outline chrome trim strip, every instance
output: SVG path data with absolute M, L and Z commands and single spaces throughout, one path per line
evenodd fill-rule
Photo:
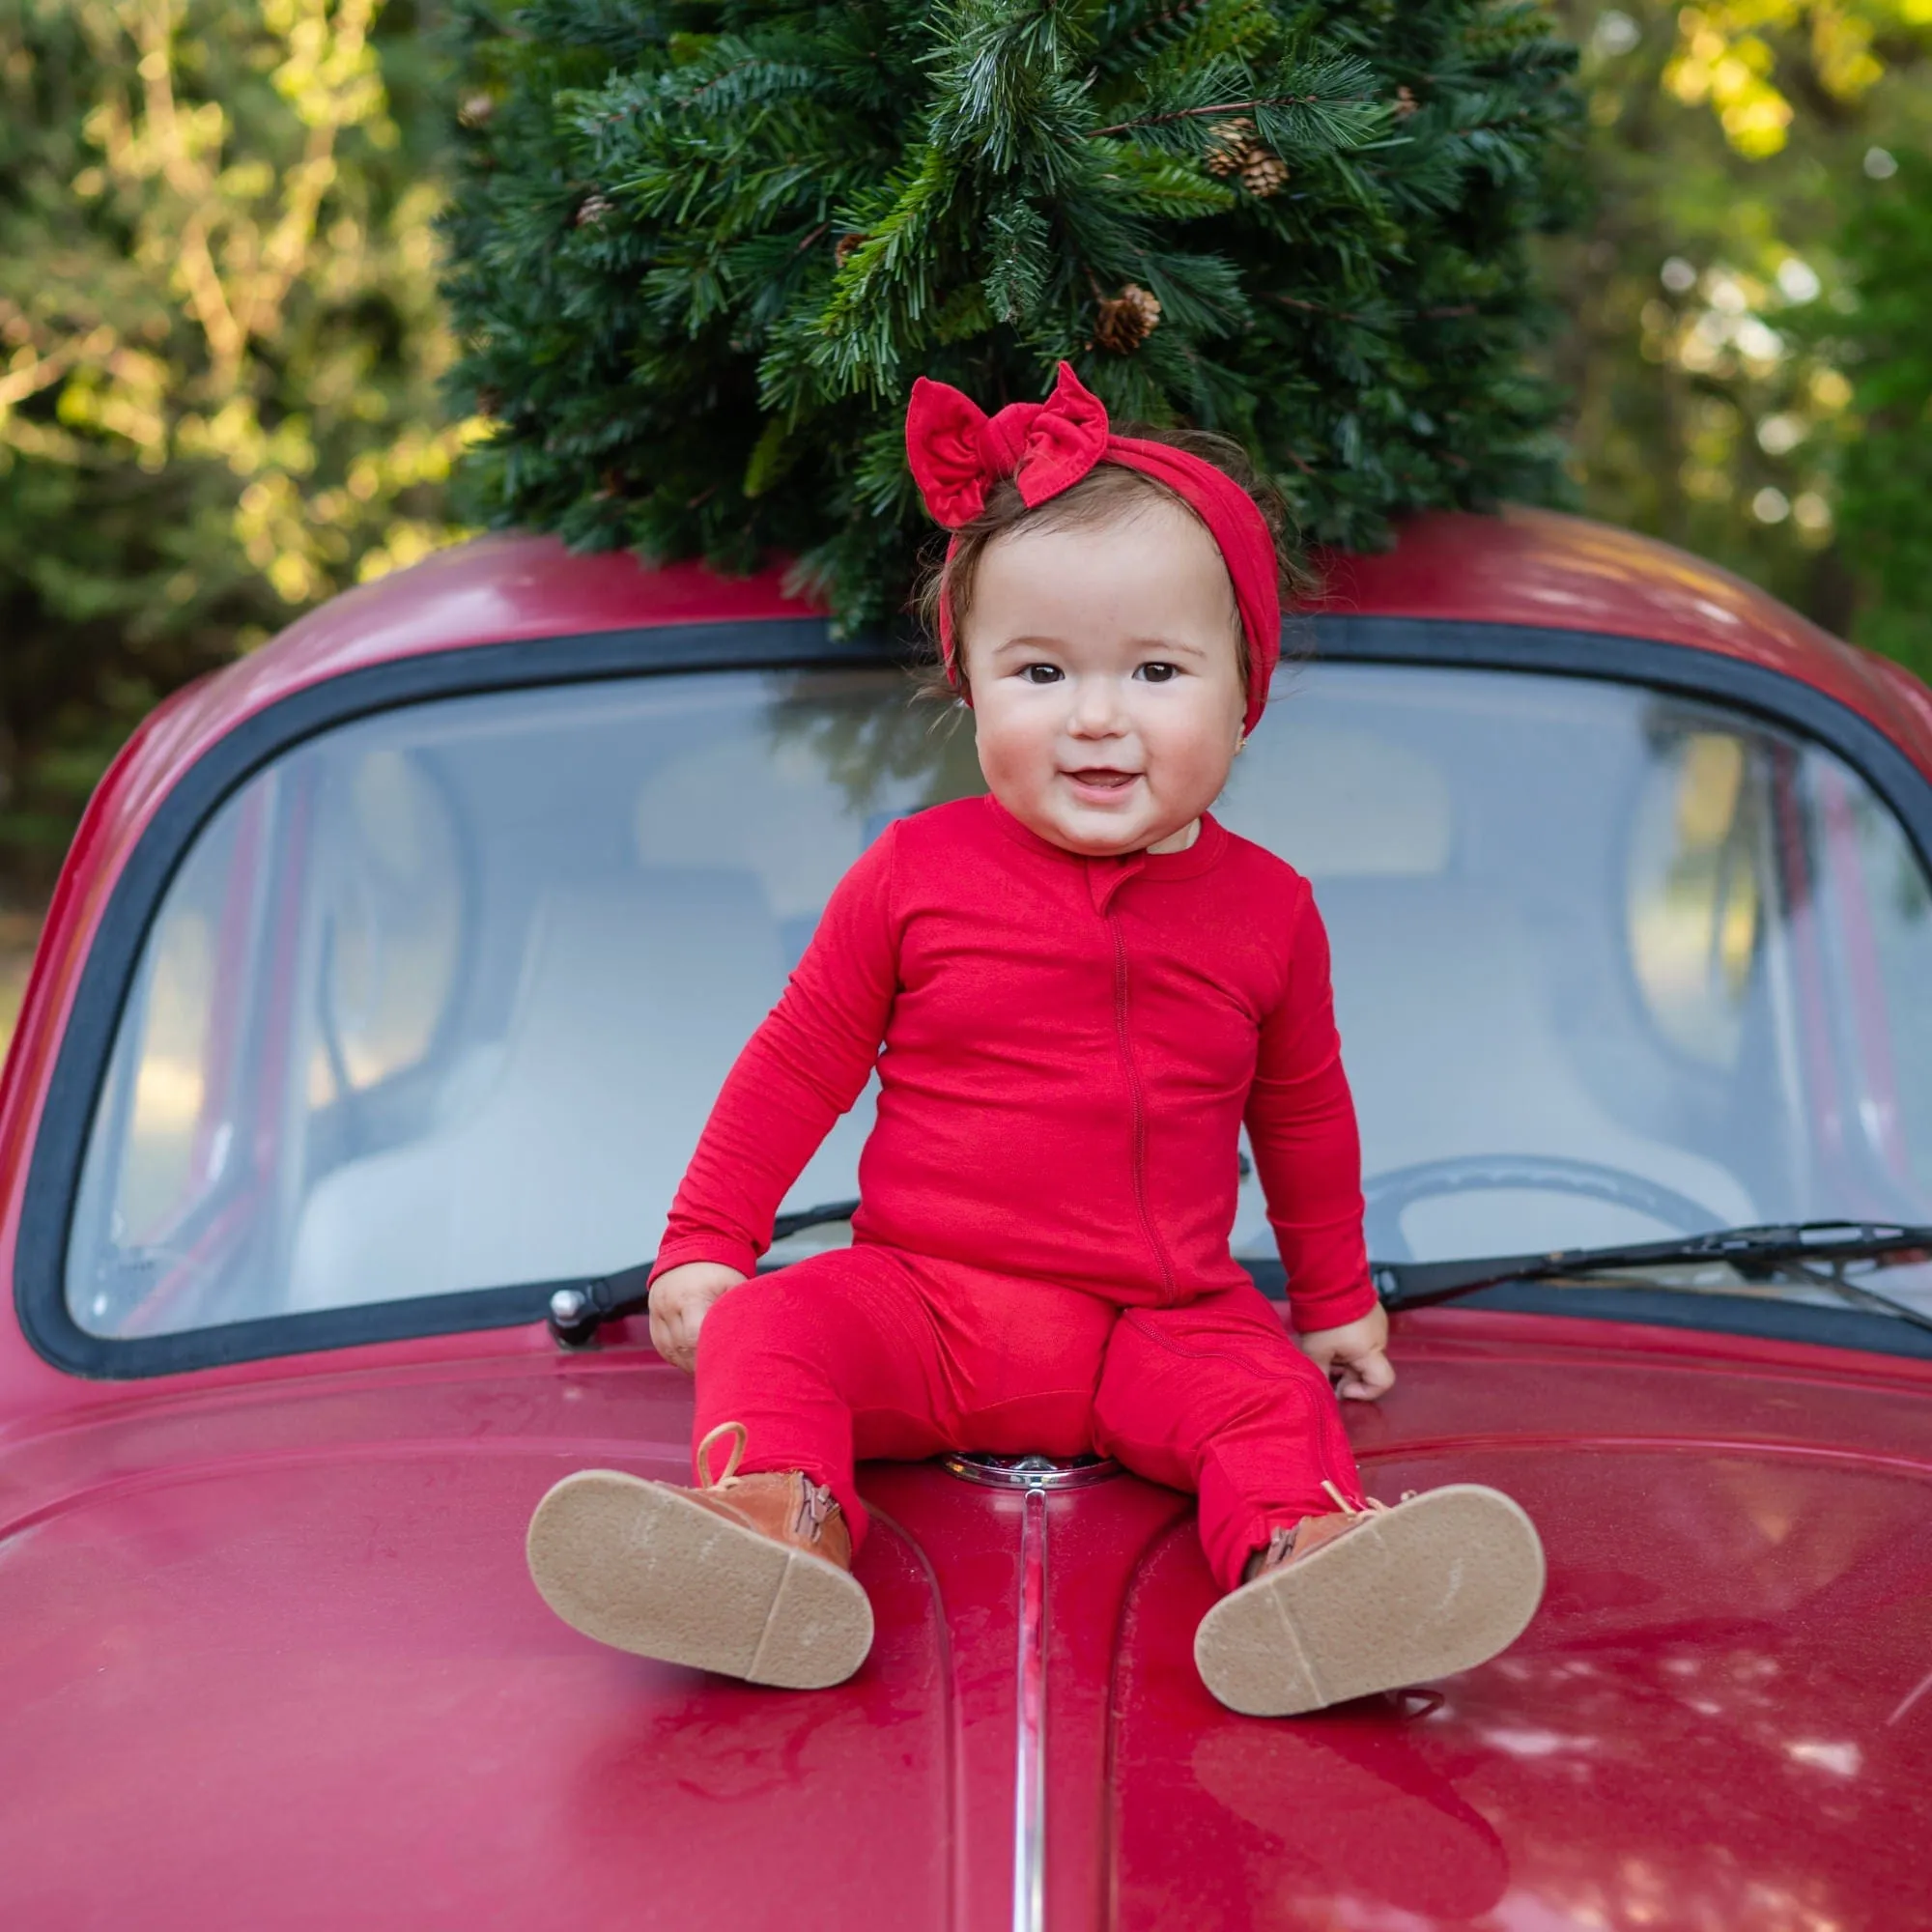
M 1048 1503 L 1045 1471 L 1026 1484 L 1022 1503 L 1017 1630 L 1015 1793 L 1014 1799 L 1012 1932 L 1044 1932 L 1045 1795 L 1044 1741 L 1046 1653 Z
M 1022 1506 L 1016 1618 L 1016 1722 L 1011 1926 L 1014 1932 L 1044 1932 L 1045 1791 L 1044 1747 L 1047 1640 L 1049 1494 L 1096 1485 L 1121 1473 L 1120 1463 L 1102 1456 L 1062 1461 L 1038 1455 L 1014 1456 L 957 1451 L 942 1458 L 942 1465 L 954 1476 L 982 1487 L 1020 1492 Z
M 1033 1455 L 1021 1457 L 957 1452 L 944 1456 L 941 1463 L 952 1475 L 980 1486 L 1010 1490 L 1041 1490 L 1055 1492 L 1088 1487 L 1121 1474 L 1121 1464 L 1108 1458 L 1086 1458 L 1065 1462 Z

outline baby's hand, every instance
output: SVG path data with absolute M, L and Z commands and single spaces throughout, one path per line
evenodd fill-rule
M 1336 1385 L 1339 1395 L 1364 1400 L 1377 1400 L 1395 1384 L 1396 1375 L 1385 1353 L 1389 1326 L 1385 1310 L 1378 1303 L 1370 1314 L 1349 1324 L 1302 1333 L 1297 1339 L 1302 1350 L 1334 1379 L 1338 1364 L 1342 1372 Z
M 649 1330 L 652 1344 L 667 1361 L 690 1374 L 694 1372 L 699 1328 L 710 1306 L 722 1295 L 748 1278 L 724 1264 L 696 1262 L 669 1268 L 652 1284 L 649 1295 Z

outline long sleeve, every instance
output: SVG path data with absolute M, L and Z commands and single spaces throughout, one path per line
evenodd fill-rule
M 1291 930 L 1289 970 L 1283 996 L 1262 1027 L 1256 1077 L 1245 1109 L 1245 1123 L 1288 1282 L 1293 1325 L 1300 1332 L 1341 1325 L 1369 1315 L 1376 1302 L 1364 1239 L 1359 1132 L 1334 1018 L 1328 939 L 1310 892 L 1302 881 Z
M 895 821 L 860 856 L 835 888 L 816 929 L 779 1001 L 738 1055 L 716 1100 L 672 1205 L 650 1279 L 678 1264 L 700 1261 L 724 1264 L 749 1276 L 770 1242 L 777 1208 L 838 1119 L 854 1105 L 877 1061 L 897 984 L 897 935 L 892 919 L 891 896 L 898 829 Z

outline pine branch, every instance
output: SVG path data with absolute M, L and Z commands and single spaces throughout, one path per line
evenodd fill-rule
M 1190 121 L 1211 116 L 1228 117 L 1245 113 L 1252 114 L 1264 109 L 1284 109 L 1295 105 L 1307 106 L 1321 103 L 1321 97 L 1308 96 L 1282 96 L 1224 100 L 1149 115 L 1092 130 L 1090 137 L 1118 137 L 1180 121 Z
M 1534 8 L 1472 0 L 1408 0 L 1399 8 L 1307 0 L 541 0 L 507 25 L 471 14 L 472 59 L 497 100 L 451 216 L 451 297 L 466 348 L 452 386 L 490 395 L 498 437 L 470 466 L 492 516 L 561 529 L 573 540 L 742 561 L 773 547 L 793 554 L 848 626 L 896 610 L 924 526 L 904 470 L 899 412 L 915 373 L 956 380 L 989 404 L 1039 394 L 1065 355 L 1122 417 L 1215 423 L 1239 436 L 1285 484 L 1312 538 L 1374 543 L 1391 515 L 1421 502 L 1480 502 L 1544 487 L 1551 400 L 1520 368 L 1541 316 L 1524 239 L 1554 219 L 1550 158 L 1575 120 L 1569 63 Z M 1100 313 L 1132 292 L 1145 327 L 1102 330 Z
M 1016 195 L 996 208 L 989 216 L 988 228 L 993 240 L 993 255 L 983 281 L 984 297 L 993 315 L 1002 322 L 1020 323 L 1040 300 L 1050 269 L 1048 224 L 1036 207 Z

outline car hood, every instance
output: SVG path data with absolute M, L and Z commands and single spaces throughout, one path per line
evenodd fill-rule
M 877 1609 L 878 1646 L 851 1684 L 814 1694 L 744 1688 L 600 1649 L 550 1617 L 523 1570 L 522 1528 L 547 1484 L 584 1464 L 682 1479 L 690 1386 L 637 1350 L 573 1360 L 528 1355 L 128 1399 L 0 1452 L 0 1859 L 13 1923 L 30 1926 L 1009 1926 L 1012 1919 L 1020 1497 L 967 1486 L 933 1464 L 868 1469 L 878 1527 L 859 1564 Z M 1751 1362 L 1602 1324 L 1449 1312 L 1409 1325 L 1396 1395 L 1349 1418 L 1373 1493 L 1475 1479 L 1509 1489 L 1543 1529 L 1550 1590 L 1536 1623 L 1507 1655 L 1458 1678 L 1294 1721 L 1241 1719 L 1215 1706 L 1192 1672 L 1191 1633 L 1212 1597 L 1184 1499 L 1126 1476 L 1047 1501 L 1045 1924 L 1091 1926 L 1795 1928 L 1931 1923 L 1916 1853 L 1932 1819 L 1932 1401 L 1903 1368 L 1765 1347 Z

